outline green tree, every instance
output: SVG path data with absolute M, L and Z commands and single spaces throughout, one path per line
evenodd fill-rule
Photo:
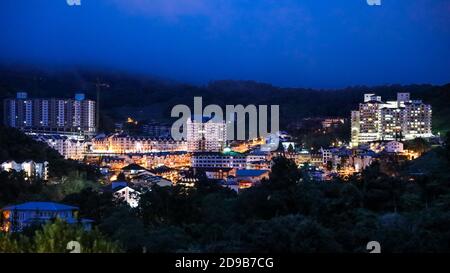
M 270 175 L 269 182 L 270 188 L 273 189 L 287 188 L 288 187 L 293 186 L 299 181 L 301 174 L 297 166 L 294 161 L 280 156 L 272 159 L 273 163 Z
M 32 252 L 39 253 L 68 253 L 67 244 L 72 241 L 76 241 L 80 243 L 82 253 L 107 253 L 120 252 L 120 248 L 117 243 L 111 242 L 104 237 L 98 230 L 86 231 L 83 227 L 76 225 L 72 225 L 60 220 L 56 220 L 55 222 L 44 225 L 41 230 L 37 230 L 32 242 Z

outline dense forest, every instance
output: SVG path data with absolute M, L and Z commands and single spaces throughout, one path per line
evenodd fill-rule
M 0 99 L 14 96 L 18 90 L 27 90 L 31 96 L 37 97 L 41 96 L 72 97 L 76 91 L 84 91 L 91 99 L 96 97 L 96 89 L 95 84 L 99 82 L 108 84 L 102 88 L 101 112 L 103 129 L 110 130 L 115 121 L 124 121 L 127 117 L 131 116 L 139 120 L 149 120 L 166 121 L 170 119 L 170 111 L 174 105 L 180 104 L 193 105 L 193 96 L 202 96 L 204 105 L 213 103 L 219 105 L 234 104 L 280 105 L 281 114 L 280 118 L 282 125 L 307 117 L 324 116 L 331 116 L 350 117 L 350 111 L 357 108 L 363 97 L 364 93 L 371 92 L 376 93 L 386 99 L 395 99 L 397 92 L 410 92 L 413 98 L 422 99 L 433 106 L 433 126 L 435 131 L 450 131 L 450 110 L 447 105 L 450 100 L 450 84 L 441 86 L 423 85 L 390 85 L 370 87 L 364 86 L 356 86 L 343 89 L 323 90 L 318 90 L 299 88 L 283 88 L 251 81 L 236 81 L 230 80 L 214 81 L 202 86 L 182 83 L 139 75 L 132 75 L 120 72 L 107 72 L 87 70 L 68 70 L 64 72 L 54 72 L 25 69 L 0 69 Z

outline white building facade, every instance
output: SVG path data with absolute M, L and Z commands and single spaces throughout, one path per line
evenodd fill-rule
M 62 136 L 58 135 L 36 135 L 32 136 L 34 140 L 46 143 L 49 147 L 55 150 L 62 156 L 66 159 L 79 160 L 83 160 L 87 153 L 90 145 L 90 141 L 81 140 L 75 137 Z
M 197 118 L 193 117 L 187 120 L 187 148 L 189 152 L 217 152 L 221 151 L 225 148 L 226 144 L 227 130 L 227 125 L 225 121 L 216 121 L 213 119 L 201 117 L 203 118 Z
M 20 163 L 18 163 L 14 161 L 9 161 L 2 163 L 0 166 L 0 171 L 4 171 L 8 172 L 13 171 L 20 172 L 24 172 L 27 178 L 36 178 L 46 180 L 48 179 L 48 162 L 37 163 L 33 161 L 27 161 Z
M 374 141 L 407 140 L 418 138 L 428 138 L 432 137 L 432 110 L 431 105 L 423 103 L 421 100 L 410 100 L 410 93 L 397 93 L 397 101 L 382 101 L 381 97 L 374 94 L 364 94 L 364 103 L 360 103 L 359 110 L 352 111 L 351 116 L 351 138 L 352 146 L 356 147 L 360 144 Z
M 210 153 L 204 152 L 202 153 L 194 153 L 191 158 L 192 162 L 192 168 L 224 168 L 241 169 L 245 169 L 247 164 L 246 155 L 234 152 L 218 153 Z

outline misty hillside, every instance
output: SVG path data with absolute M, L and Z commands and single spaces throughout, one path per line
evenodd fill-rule
M 410 92 L 413 98 L 422 99 L 433 106 L 433 126 L 435 130 L 446 131 L 450 130 L 450 108 L 448 104 L 450 100 L 450 83 L 442 86 L 422 85 L 390 85 L 373 87 L 357 86 L 336 90 L 317 90 L 298 88 L 281 88 L 267 84 L 250 81 L 238 81 L 226 80 L 212 82 L 204 86 L 198 86 L 143 76 L 137 76 L 124 73 L 112 72 L 96 72 L 85 70 L 58 72 L 58 73 L 33 70 L 12 70 L 2 69 L 0 73 L 0 99 L 14 96 L 18 90 L 27 91 L 31 97 L 72 97 L 76 91 L 83 91 L 91 98 L 95 98 L 95 84 L 98 78 L 103 83 L 107 83 L 110 87 L 102 89 L 102 117 L 112 121 L 124 120 L 129 115 L 141 120 L 169 120 L 172 107 L 178 104 L 193 105 L 193 96 L 202 96 L 204 105 L 213 103 L 221 105 L 232 104 L 253 104 L 280 105 L 282 123 L 286 123 L 306 117 L 317 116 L 336 116 L 349 117 L 351 109 L 356 109 L 364 93 L 371 92 L 376 93 L 386 99 L 395 99 L 397 92 Z

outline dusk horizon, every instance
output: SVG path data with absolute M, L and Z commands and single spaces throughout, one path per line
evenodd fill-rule
M 363 0 L 341 1 L 244 1 L 161 0 L 148 2 L 144 1 L 81 1 L 81 6 L 69 6 L 65 0 L 53 1 L 46 0 L 16 1 L 7 0 L 0 11 L 0 27 L 4 29 L 2 36 L 7 43 L 0 43 L 0 61 L 8 63 L 20 63 L 48 67 L 66 67 L 81 66 L 141 73 L 188 83 L 204 84 L 210 81 L 227 79 L 266 82 L 277 86 L 315 88 L 338 88 L 357 85 L 407 84 L 418 83 L 443 84 L 449 82 L 450 44 L 448 26 L 450 22 L 450 2 L 445 0 L 382 1 L 380 6 L 370 6 Z M 26 30 L 28 35 L 15 35 Z

